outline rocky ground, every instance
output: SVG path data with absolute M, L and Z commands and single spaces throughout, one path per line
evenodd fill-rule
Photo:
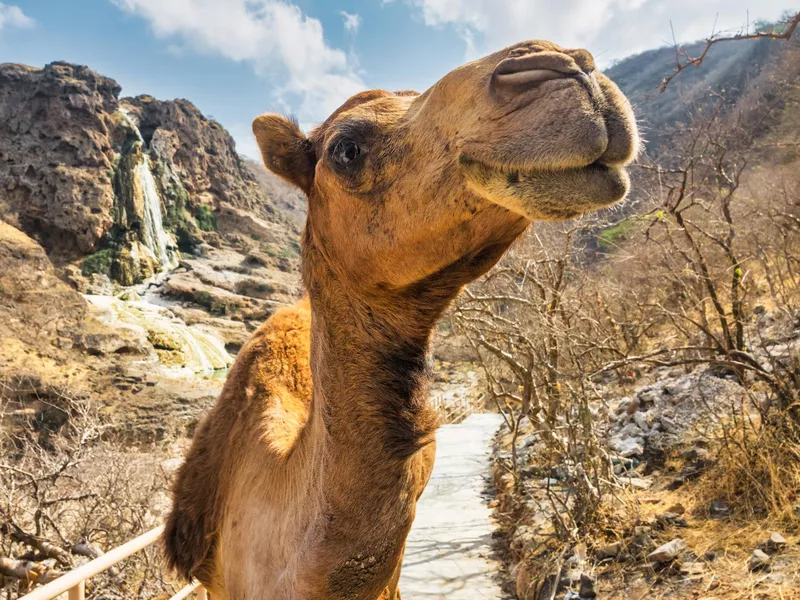
M 567 522 L 575 507 L 571 493 L 577 473 L 567 462 L 545 469 L 536 462 L 545 453 L 538 433 L 528 427 L 516 444 L 521 460 L 520 487 L 515 490 L 511 474 L 498 466 L 494 477 L 499 490 L 497 513 L 503 529 L 499 546 L 505 550 L 508 569 L 507 589 L 519 598 L 578 600 L 590 598 L 629 599 L 661 598 L 718 600 L 740 598 L 800 598 L 800 540 L 797 527 L 800 505 L 796 505 L 794 516 L 767 518 L 743 510 L 741 502 L 717 481 L 722 431 L 731 431 L 733 415 L 744 415 L 758 427 L 760 416 L 756 406 L 764 399 L 740 386 L 733 374 L 708 367 L 692 369 L 658 368 L 640 374 L 624 387 L 609 382 L 602 394 L 608 399 L 593 406 L 596 433 L 613 471 L 613 499 L 605 498 L 609 508 L 592 531 L 567 540 L 557 534 L 558 522 Z M 762 315 L 756 325 L 766 347 L 755 354 L 766 369 L 776 360 L 788 364 L 800 356 L 800 322 L 796 316 L 777 312 Z M 498 464 L 508 464 L 510 437 L 507 432 L 497 441 Z
M 122 288 L 101 277 L 71 281 L 83 294 L 59 278 L 43 247 L 19 230 L 0 222 L 0 253 L 6 266 L 0 274 L 0 370 L 3 374 L 4 396 L 14 401 L 16 410 L 40 407 L 43 401 L 56 395 L 95 397 L 107 405 L 123 429 L 154 437 L 184 431 L 210 406 L 220 389 L 234 356 L 254 331 L 277 306 L 295 301 L 300 292 L 296 269 L 271 269 L 258 259 L 230 248 L 212 249 L 206 257 L 186 258 L 179 267 L 152 285 Z

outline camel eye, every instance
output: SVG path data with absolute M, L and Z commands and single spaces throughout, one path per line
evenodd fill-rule
M 340 141 L 335 145 L 332 153 L 332 157 L 335 162 L 340 165 L 345 166 L 349 165 L 359 157 L 361 153 L 361 149 L 355 141 L 349 139 L 345 139 Z

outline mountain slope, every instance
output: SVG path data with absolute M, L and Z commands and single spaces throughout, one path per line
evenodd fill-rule
M 675 71 L 676 63 L 676 50 L 670 46 L 644 52 L 621 60 L 605 71 L 627 96 L 633 104 L 650 152 L 657 152 L 658 147 L 668 140 L 670 130 L 677 123 L 687 121 L 694 110 L 712 101 L 715 95 L 720 94 L 732 106 L 744 95 L 753 80 L 785 51 L 788 43 L 780 40 L 761 39 L 719 43 L 712 46 L 700 67 L 687 69 L 678 75 L 662 94 L 660 87 L 664 79 Z M 700 56 L 705 46 L 705 42 L 697 42 L 684 47 L 686 54 L 692 57 Z
M 305 223 L 307 211 L 307 200 L 304 194 L 296 187 L 284 181 L 266 169 L 261 162 L 245 158 L 244 162 L 246 167 L 254 176 L 265 196 L 271 200 L 279 210 L 292 219 L 297 225 L 302 227 Z

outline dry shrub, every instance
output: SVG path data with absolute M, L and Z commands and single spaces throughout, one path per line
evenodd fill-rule
M 754 384 L 749 391 L 747 403 L 730 407 L 718 428 L 709 431 L 711 447 L 716 449 L 716 461 L 697 488 L 703 506 L 709 506 L 712 501 L 721 500 L 730 507 L 733 517 L 742 522 L 764 519 L 779 522 L 784 528 L 797 529 L 800 510 L 800 422 L 798 415 L 800 388 L 797 383 L 800 366 L 797 356 L 772 360 L 770 377 L 776 380 L 772 386 Z
M 530 507 L 546 503 L 556 537 L 565 542 L 576 541 L 605 522 L 606 502 L 615 483 L 612 466 L 595 429 L 597 405 L 604 400 L 595 380 L 614 367 L 607 366 L 624 359 L 636 349 L 640 335 L 633 313 L 616 319 L 609 312 L 614 292 L 594 283 L 589 272 L 575 262 L 576 251 L 586 243 L 575 224 L 538 227 L 504 259 L 503 265 L 465 293 L 454 312 L 454 323 L 474 348 L 487 382 L 488 402 L 504 416 L 509 432 L 508 455 L 498 463 L 512 476 L 514 489 Z M 555 483 L 545 486 L 540 498 L 532 498 L 530 481 L 539 479 Z M 525 519 L 526 508 L 513 511 L 515 519 Z
M 90 399 L 72 397 L 68 391 L 48 389 L 21 405 L 16 399 L 25 381 L 4 381 L 0 390 L 0 452 L 0 589 L 5 589 L 8 600 L 21 596 L 37 584 L 46 583 L 66 571 L 157 526 L 167 504 L 168 475 L 161 466 L 165 455 L 157 449 L 124 448 L 112 435 L 113 427 Z M 152 546 L 87 582 L 87 598 L 156 598 L 177 590 L 175 586 L 163 579 L 159 549 Z

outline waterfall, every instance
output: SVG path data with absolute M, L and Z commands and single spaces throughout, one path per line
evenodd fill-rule
M 164 230 L 161 199 L 153 173 L 145 142 L 137 125 L 131 116 L 124 108 L 120 108 L 119 112 L 135 133 L 142 147 L 142 161 L 136 165 L 133 175 L 141 187 L 144 205 L 142 218 L 141 241 L 151 252 L 156 260 L 160 263 L 162 271 L 168 271 L 178 267 L 178 255 L 174 249 L 174 240 L 170 234 Z
M 131 262 L 138 265 L 141 259 L 158 262 L 159 271 L 139 284 L 125 288 L 116 296 L 83 295 L 98 312 L 98 318 L 106 324 L 125 330 L 139 340 L 143 348 L 152 345 L 153 352 L 142 364 L 158 364 L 162 374 L 181 377 L 197 374 L 208 376 L 225 372 L 231 365 L 233 360 L 213 327 L 196 324 L 189 325 L 177 314 L 170 310 L 170 303 L 161 299 L 157 291 L 170 271 L 178 267 L 178 255 L 172 235 L 164 229 L 161 196 L 145 142 L 135 118 L 123 107 L 119 107 L 119 114 L 137 138 L 132 148 L 128 147 L 121 158 L 121 175 L 117 180 L 125 187 L 117 200 L 120 211 L 119 226 L 131 230 L 135 220 L 140 221 L 136 239 L 128 242 Z
M 178 264 L 176 252 L 168 247 L 174 243 L 169 233 L 164 230 L 161 209 L 161 200 L 152 171 L 148 155 L 143 153 L 143 161 L 136 166 L 136 174 L 141 184 L 144 201 L 143 229 L 144 243 L 153 253 L 160 263 L 163 270 L 170 270 L 176 268 Z
M 168 345 L 180 359 L 177 364 L 164 364 L 163 369 L 166 374 L 185 375 L 189 373 L 209 375 L 215 372 L 229 368 L 233 362 L 222 341 L 208 328 L 201 325 L 188 325 L 168 308 L 155 305 L 143 300 L 124 300 L 111 296 L 84 295 L 91 305 L 100 311 L 97 316 L 101 321 L 116 327 L 122 326 L 133 332 L 137 332 L 141 339 L 160 339 L 162 344 L 166 341 Z

